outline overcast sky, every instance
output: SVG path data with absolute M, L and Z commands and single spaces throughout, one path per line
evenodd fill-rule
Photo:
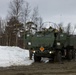
M 25 0 L 28 1 L 30 4 L 31 8 L 33 8 L 37 6 L 39 7 L 39 13 L 42 18 L 43 18 L 44 22 L 49 21 L 57 23 L 63 22 L 64 23 L 70 23 L 68 22 L 75 23 L 76 25 L 76 0 Z M 9 2 L 13 0 L 0 0 L 0 16 L 5 18 L 7 14 L 9 5 Z

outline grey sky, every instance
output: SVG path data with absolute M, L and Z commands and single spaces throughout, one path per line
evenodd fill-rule
M 44 19 L 46 21 L 51 21 L 59 23 L 60 22 L 67 22 L 65 23 L 71 22 L 75 23 L 76 17 L 76 0 L 27 0 L 35 6 L 38 5 L 39 6 L 39 10 L 41 15 Z
M 46 21 L 50 21 L 58 23 L 62 22 L 67 23 L 69 22 L 74 23 L 76 24 L 76 0 L 25 0 L 28 1 L 30 4 L 31 8 L 33 8 L 37 6 L 39 7 L 39 13 L 41 17 L 42 15 L 43 20 Z M 9 5 L 8 5 L 11 0 L 0 0 L 0 8 L 1 12 L 0 10 L 0 16 L 5 17 L 7 14 L 7 12 Z

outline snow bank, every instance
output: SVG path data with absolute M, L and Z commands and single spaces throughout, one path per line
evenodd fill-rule
M 24 65 L 29 65 L 33 63 L 33 60 L 29 60 L 29 51 L 27 50 L 22 49 L 18 47 L 12 47 L 4 46 L 0 46 L 0 67 L 6 67 L 11 66 Z

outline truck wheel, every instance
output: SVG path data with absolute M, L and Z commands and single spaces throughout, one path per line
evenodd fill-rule
M 50 59 L 49 57 L 49 62 L 52 63 L 55 61 L 55 55 L 53 55 Z
M 73 49 L 72 52 L 72 58 L 75 59 L 75 49 Z
M 34 55 L 34 62 L 40 62 L 41 61 L 41 57 Z
M 57 51 L 56 57 L 55 58 L 57 62 L 61 62 L 62 60 L 62 56 L 61 51 Z
M 68 51 L 67 55 L 68 59 L 68 60 L 72 60 L 72 49 L 71 49 L 69 50 Z
M 32 60 L 32 56 L 33 54 L 31 50 L 30 50 L 29 54 L 30 56 L 30 60 Z

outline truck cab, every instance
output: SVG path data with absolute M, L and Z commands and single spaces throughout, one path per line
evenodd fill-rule
M 54 61 L 56 61 L 61 62 L 62 60 L 62 58 L 63 56 L 69 60 L 71 60 L 76 57 L 75 56 L 73 45 L 72 47 L 69 43 L 70 37 L 68 37 L 68 35 L 66 33 L 60 32 L 56 29 L 50 28 L 52 29 L 48 29 L 44 31 L 41 31 L 37 32 L 33 35 L 28 36 L 27 40 L 28 38 L 28 46 L 30 49 L 30 54 L 31 58 L 33 53 L 34 55 L 34 61 L 36 62 L 40 62 L 42 57 L 45 57 L 50 58 Z

